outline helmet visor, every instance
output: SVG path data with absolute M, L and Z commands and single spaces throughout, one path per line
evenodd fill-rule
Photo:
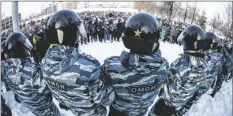
M 24 44 L 26 48 L 27 47 L 30 51 L 33 47 L 32 45 L 28 38 L 27 37 Z
M 182 40 L 184 37 L 184 32 L 181 32 L 177 39 L 178 42 L 182 42 Z
M 78 34 L 76 35 L 80 35 L 82 38 L 86 38 L 87 36 L 85 28 L 83 23 L 82 22 L 81 20 L 77 25 L 78 30 Z

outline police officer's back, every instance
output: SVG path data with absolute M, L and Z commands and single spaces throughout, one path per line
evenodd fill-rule
M 114 115 L 117 113 L 122 112 L 130 116 L 141 116 L 145 115 L 148 111 L 148 107 L 152 105 L 154 100 L 158 94 L 161 87 L 164 83 L 167 78 L 167 74 L 166 71 L 168 67 L 168 63 L 166 59 L 162 58 L 159 54 L 155 53 L 158 51 L 159 45 L 158 38 L 159 40 L 159 27 L 156 19 L 152 16 L 148 14 L 144 13 L 140 13 L 131 16 L 126 23 L 126 27 L 125 34 L 123 38 L 123 42 L 126 48 L 130 49 L 130 52 L 123 51 L 120 56 L 114 56 L 109 58 L 105 60 L 103 67 L 103 73 L 106 80 L 109 83 L 113 86 L 116 96 L 116 98 L 112 105 L 111 104 L 110 116 Z
M 57 12 L 52 16 L 48 22 L 46 33 L 46 37 L 50 45 L 51 45 L 42 61 L 42 68 L 43 74 L 49 87 L 53 94 L 60 104 L 65 109 L 70 109 L 75 115 L 82 116 L 103 116 L 107 114 L 106 106 L 110 105 L 114 99 L 114 95 L 112 88 L 105 83 L 99 78 L 100 74 L 100 63 L 94 58 L 89 55 L 81 54 L 78 50 L 77 36 L 81 36 L 85 37 L 85 30 L 82 24 L 78 15 L 72 11 L 68 10 L 62 10 Z
M 48 88 L 44 83 L 39 66 L 36 65 L 33 59 L 30 55 L 30 48 L 31 48 L 27 42 L 28 42 L 26 36 L 21 33 L 17 32 L 15 32 L 9 36 L 5 43 L 4 53 L 6 57 L 6 60 L 1 63 L 1 75 L 2 79 L 7 86 L 8 87 L 14 92 L 16 100 L 20 101 L 21 102 L 37 116 L 60 116 L 60 114 L 57 108 L 53 102 L 52 101 L 52 97 L 51 93 Z
M 205 89 L 207 89 L 203 92 L 206 92 L 211 86 L 211 89 L 215 89 L 213 94 L 211 95 L 214 96 L 216 89 L 215 85 L 217 84 L 218 85 L 217 89 L 219 86 L 218 84 L 222 82 L 219 80 L 223 80 L 220 78 L 223 78 L 221 74 L 222 72 L 223 63 L 224 59 L 223 55 L 219 52 L 218 51 L 219 41 L 217 37 L 214 33 L 210 32 L 206 32 L 205 34 L 205 38 L 206 44 L 204 52 L 205 52 L 205 57 L 207 64 L 208 62 L 208 67 L 210 68 L 210 72 L 208 73 L 209 75 L 207 79 L 207 83 L 205 85 Z M 210 92 L 209 94 L 211 94 Z
M 218 52 L 222 54 L 224 58 L 222 59 L 224 59 L 223 62 L 222 73 L 221 75 L 222 79 L 227 81 L 228 80 L 232 78 L 233 63 L 232 54 L 229 54 L 225 48 L 223 42 L 221 41 L 219 41 Z
M 183 54 L 170 65 L 169 74 L 168 85 L 167 85 L 169 92 L 168 90 L 169 96 L 165 101 L 161 102 L 159 101 L 156 105 L 156 110 L 155 110 L 157 115 L 161 115 L 168 116 L 174 114 L 181 116 L 190 108 L 194 101 L 193 102 L 192 98 L 195 94 L 199 92 L 199 88 L 205 84 L 206 78 L 206 73 L 208 70 L 208 66 L 206 62 L 205 62 L 203 50 L 205 45 L 204 37 L 204 33 L 199 26 L 193 25 L 189 25 L 191 26 L 186 27 L 184 31 L 182 32 L 178 38 L 178 41 L 182 41 L 184 54 Z
M 2 96 L 1 94 L 1 116 L 12 116 L 12 114 L 10 108 L 6 105 L 5 100 Z M 2 38 L 1 41 L 1 61 L 2 63 L 5 59 L 4 53 L 5 45 L 6 38 Z M 10 90 L 9 89 L 6 85 L 5 83 L 5 86 L 6 90 Z M 2 81 L 5 79 L 1 78 L 1 82 Z

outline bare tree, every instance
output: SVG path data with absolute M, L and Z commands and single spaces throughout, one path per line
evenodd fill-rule
M 185 8 L 179 7 L 177 11 L 176 12 L 176 17 L 177 15 L 179 19 L 182 19 L 184 14 Z
M 164 2 L 160 2 L 160 4 L 157 4 L 157 8 L 156 12 L 159 16 L 160 14 L 160 17 L 166 18 L 164 17 L 168 16 L 168 5 Z
M 140 10 L 138 11 L 142 11 L 145 7 L 145 2 L 134 2 L 134 8 Z
M 144 8 L 146 12 L 153 14 L 156 12 L 157 8 L 156 2 L 145 2 L 144 5 L 145 7 Z
M 177 18 L 181 17 L 180 13 L 181 13 L 183 9 L 181 7 L 182 2 L 174 2 L 173 7 L 173 9 L 172 18 L 179 17 Z
M 231 29 L 232 23 L 231 25 L 232 21 L 232 6 L 231 5 L 233 4 L 229 3 L 225 8 L 225 13 L 222 14 L 226 14 L 224 16 L 225 21 L 226 19 L 226 25 L 225 23 L 223 28 L 225 29 L 221 30 L 222 31 L 226 31 L 224 32 L 223 32 L 226 38 L 229 38 L 232 32 L 231 33 Z
M 139 10 L 140 11 L 144 10 L 145 11 L 148 13 L 154 14 L 158 8 L 157 7 L 156 2 L 134 2 L 134 8 Z
M 173 9 L 174 1 L 170 1 L 167 3 L 169 7 L 169 21 L 171 21 L 171 18 L 173 13 Z
M 204 31 L 206 29 L 206 25 L 207 19 L 205 10 L 203 10 L 201 15 L 199 16 L 197 21 L 198 23 L 198 25 L 200 25 L 200 28 L 201 26 Z
M 196 19 L 197 14 L 198 16 L 197 6 L 197 2 L 195 2 L 195 5 L 191 7 L 191 10 L 193 12 L 189 14 L 191 14 L 191 23 L 192 25 L 193 21 L 197 20 Z
M 218 29 L 226 38 L 228 38 L 229 32 L 230 31 L 226 28 L 230 26 L 227 25 L 227 23 L 223 23 Z
M 184 15 L 183 22 L 185 22 L 185 20 L 186 20 L 189 9 L 188 1 L 187 3 L 186 1 L 186 6 Z
M 171 19 L 176 17 L 179 12 L 181 12 L 181 2 L 167 1 L 165 2 L 161 3 L 163 4 L 157 5 L 158 10 L 157 8 L 156 11 L 157 9 L 157 14 L 158 14 L 163 17 L 166 17 L 167 16 L 169 21 L 171 21 Z
M 213 17 L 210 23 L 212 30 L 212 32 L 214 32 L 219 28 L 221 27 L 222 22 L 220 16 L 220 14 L 218 14 L 214 16 L 214 19 Z

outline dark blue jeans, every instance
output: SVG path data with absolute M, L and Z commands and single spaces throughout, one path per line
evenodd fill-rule
M 106 34 L 105 32 L 104 37 L 105 40 L 110 40 L 110 34 Z

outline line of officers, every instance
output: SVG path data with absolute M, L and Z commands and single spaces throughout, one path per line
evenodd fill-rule
M 183 54 L 170 65 L 166 59 L 161 57 L 161 52 L 159 46 L 160 28 L 155 17 L 145 13 L 138 13 L 131 16 L 127 19 L 125 26 L 124 35 L 122 39 L 124 46 L 130 50 L 130 52 L 123 51 L 119 56 L 114 56 L 107 58 L 101 67 L 100 62 L 91 56 L 84 53 L 80 53 L 78 49 L 77 37 L 86 36 L 85 30 L 79 16 L 71 10 L 59 10 L 48 21 L 45 33 L 48 42 L 50 46 L 42 60 L 41 64 L 36 64 L 30 54 L 31 45 L 26 36 L 19 32 L 15 32 L 8 37 L 2 44 L 2 48 L 1 53 L 5 55 L 5 60 L 1 62 L 1 75 L 2 81 L 9 90 L 13 91 L 17 101 L 24 104 L 31 112 L 37 116 L 62 116 L 52 99 L 55 98 L 59 103 L 60 108 L 72 111 L 72 113 L 78 116 L 142 116 L 146 115 L 153 116 L 181 116 L 186 113 L 191 106 L 195 103 L 201 95 L 207 93 L 214 97 L 215 94 L 221 87 L 222 82 L 229 80 L 232 76 L 232 58 L 221 45 L 218 39 L 213 33 L 209 32 L 204 33 L 199 26 L 193 25 L 186 27 L 180 35 L 178 39 L 183 45 Z M 8 115 L 9 111 L 2 109 L 2 115 Z M 155 104 L 153 102 L 158 95 L 159 99 Z M 110 112 L 107 111 L 107 106 L 110 106 Z

